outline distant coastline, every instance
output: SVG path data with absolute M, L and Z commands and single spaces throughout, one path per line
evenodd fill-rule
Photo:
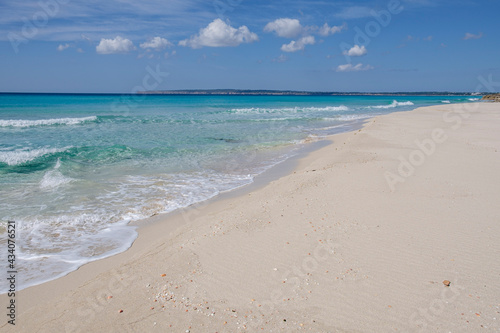
M 433 91 L 411 92 L 324 92 L 302 91 L 280 90 L 249 90 L 227 89 L 215 89 L 199 90 L 169 90 L 147 91 L 139 91 L 136 93 L 82 93 L 56 92 L 0 92 L 0 95 L 12 94 L 27 95 L 115 95 L 198 95 L 229 96 L 227 95 L 244 96 L 474 96 L 481 97 L 492 93 L 464 92 L 450 92 L 446 91 L 442 92 Z
M 159 95 L 228 95 L 271 96 L 464 96 L 480 96 L 484 95 L 480 93 L 460 92 L 323 92 L 276 90 L 249 90 L 227 89 L 210 89 L 208 90 L 167 90 L 151 91 L 137 92 L 138 94 Z

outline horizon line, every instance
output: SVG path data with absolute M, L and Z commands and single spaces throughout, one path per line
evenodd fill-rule
M 175 89 L 171 90 L 162 90 L 130 92 L 36 92 L 8 91 L 0 92 L 0 94 L 19 94 L 58 95 L 166 95 L 197 95 L 228 95 L 229 91 L 233 93 L 229 95 L 243 95 L 248 94 L 259 95 L 259 93 L 263 95 L 273 94 L 288 95 L 297 95 L 301 94 L 314 95 L 404 95 L 421 95 L 430 94 L 434 95 L 445 94 L 468 95 L 477 95 L 492 94 L 492 92 L 477 92 L 455 91 L 380 91 L 318 91 L 296 90 L 255 89 Z

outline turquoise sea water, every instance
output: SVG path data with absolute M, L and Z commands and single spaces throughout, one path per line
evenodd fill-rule
M 324 96 L 169 96 L 0 94 L 0 241 L 5 250 L 7 220 L 17 221 L 17 244 L 18 288 L 23 288 L 64 275 L 85 263 L 123 251 L 129 247 L 136 237 L 136 229 L 127 223 L 190 205 L 251 182 L 256 175 L 291 156 L 304 142 L 317 139 L 339 131 L 345 131 L 367 118 L 385 113 L 444 103 L 470 102 L 478 100 L 469 96 L 458 97 L 454 96 Z

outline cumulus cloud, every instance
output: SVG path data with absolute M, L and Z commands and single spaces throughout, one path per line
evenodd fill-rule
M 288 44 L 286 44 L 282 45 L 281 50 L 285 52 L 295 52 L 304 49 L 306 45 L 311 45 L 315 44 L 315 38 L 312 36 L 305 36 L 296 41 L 292 41 Z
M 300 23 L 300 21 L 296 19 L 285 18 L 281 18 L 267 24 L 264 28 L 264 32 L 275 32 L 279 37 L 293 38 L 301 34 L 304 29 Z
M 290 43 L 281 45 L 281 50 L 285 52 L 295 52 L 304 49 L 306 45 L 312 45 L 316 43 L 315 38 L 311 35 L 316 34 L 327 36 L 340 32 L 348 27 L 346 23 L 340 26 L 334 26 L 330 27 L 326 22 L 322 27 L 314 26 L 303 26 L 298 19 L 285 18 L 281 18 L 269 23 L 264 27 L 264 32 L 274 32 L 277 36 L 287 38 L 295 38 Z
M 478 39 L 482 38 L 483 34 L 481 31 L 480 33 L 476 35 L 471 33 L 466 33 L 464 37 L 462 38 L 465 40 L 474 39 Z
M 363 66 L 363 65 L 364 64 L 360 63 L 354 66 L 351 64 L 339 65 L 336 70 L 338 72 L 345 72 L 360 71 L 364 71 L 373 69 L 374 67 L 367 65 Z
M 102 38 L 99 44 L 96 48 L 97 53 L 102 54 L 126 53 L 132 50 L 136 49 L 132 42 L 128 39 L 118 36 L 114 39 L 106 39 Z
M 62 51 L 70 47 L 70 45 L 68 44 L 60 44 L 57 48 L 58 51 Z
M 364 45 L 360 47 L 359 45 L 354 45 L 351 49 L 344 51 L 343 54 L 352 57 L 362 56 L 365 55 L 367 52 L 367 50 L 365 46 Z
M 309 35 L 313 33 L 317 33 L 324 36 L 332 35 L 348 28 L 346 23 L 340 26 L 334 26 L 330 27 L 326 22 L 322 27 L 314 26 L 302 26 L 298 19 L 281 18 L 267 24 L 264 28 L 264 32 L 275 32 L 278 36 L 288 38 L 294 38 L 300 35 Z
M 140 45 L 141 48 L 146 49 L 151 48 L 149 49 L 154 49 L 158 51 L 167 47 L 173 46 L 173 44 L 166 39 L 164 38 L 158 37 L 154 37 L 148 41 L 141 44 Z
M 243 43 L 250 43 L 258 40 L 258 36 L 250 31 L 246 26 L 242 26 L 237 29 L 232 27 L 224 22 L 220 19 L 216 19 L 206 27 L 200 30 L 198 34 L 188 39 L 180 41 L 179 45 L 184 46 L 188 46 L 194 49 L 204 47 L 222 47 L 237 46 Z
M 345 22 L 344 24 L 340 26 L 336 26 L 330 27 L 329 26 L 326 22 L 320 29 L 319 27 L 319 34 L 323 36 L 334 35 L 332 34 L 338 33 L 345 29 L 347 29 L 347 25 Z

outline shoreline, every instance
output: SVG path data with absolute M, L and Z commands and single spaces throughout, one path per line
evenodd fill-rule
M 430 119 L 435 128 L 440 119 L 435 114 L 465 108 L 463 113 L 450 114 L 448 127 L 477 122 L 460 116 L 471 113 L 463 103 L 420 108 L 366 119 L 362 129 L 331 135 L 321 148 L 311 150 L 304 156 L 298 153 L 296 161 L 287 160 L 274 175 L 268 174 L 250 184 L 179 212 L 156 216 L 140 227 L 139 236 L 128 250 L 117 255 L 89 263 L 63 277 L 19 291 L 19 304 L 30 302 L 29 308 L 22 306 L 22 311 L 33 315 L 47 303 L 56 303 L 54 307 L 34 320 L 20 314 L 19 324 L 28 329 L 36 327 L 38 321 L 48 332 L 58 313 L 66 319 L 56 319 L 70 331 L 83 327 L 88 316 L 94 317 L 100 328 L 108 331 L 114 325 L 124 325 L 123 318 L 146 330 L 174 325 L 177 330 L 190 326 L 194 329 L 244 330 L 243 326 L 256 327 L 326 330 L 332 329 L 365 331 L 373 322 L 372 316 L 365 316 L 359 326 L 353 321 L 355 313 L 372 305 L 387 329 L 389 324 L 405 329 L 415 326 L 442 324 L 440 320 L 427 320 L 420 313 L 403 324 L 400 318 L 410 318 L 415 312 L 407 316 L 405 306 L 414 298 L 428 305 L 441 293 L 438 278 L 452 280 L 453 304 L 470 304 L 458 298 L 465 295 L 458 286 L 466 288 L 469 280 L 448 267 L 437 270 L 417 262 L 417 271 L 403 260 L 416 257 L 406 250 L 396 254 L 385 250 L 379 238 L 422 249 L 425 258 L 436 261 L 432 256 L 434 249 L 413 243 L 405 231 L 421 235 L 414 225 L 391 229 L 397 224 L 385 222 L 380 206 L 393 200 L 406 209 L 396 209 L 395 215 L 402 217 L 410 212 L 414 193 L 439 217 L 441 206 L 432 203 L 425 190 L 431 188 L 446 199 L 433 198 L 452 205 L 468 196 L 480 196 L 472 184 L 458 185 L 458 192 L 450 202 L 450 192 L 458 178 L 441 182 L 434 188 L 427 178 L 445 179 L 454 176 L 457 171 L 430 168 L 434 154 L 417 154 L 411 140 L 400 146 L 399 138 L 420 127 L 421 142 L 435 141 L 435 145 L 449 145 L 451 140 L 481 147 L 479 153 L 489 152 L 489 142 L 481 142 L 481 133 L 471 132 L 477 142 L 469 143 L 467 138 L 452 139 L 460 133 L 455 130 L 445 132 L 452 138 L 443 140 L 444 136 L 433 136 L 424 121 L 412 123 L 410 128 L 394 127 L 394 120 L 401 126 L 411 120 Z M 372 258 L 374 251 L 384 255 L 376 263 L 387 268 L 391 256 L 399 267 L 404 267 L 411 273 L 399 274 L 397 278 L 419 277 L 419 268 L 425 267 L 426 280 L 413 285 L 411 280 L 379 280 L 386 275 L 373 264 L 367 263 L 364 257 Z M 415 165 L 407 177 L 398 172 L 398 155 L 410 160 L 424 155 L 422 165 Z M 328 304 L 326 309 L 339 311 L 343 323 L 332 324 L 318 304 Z M 474 103 L 482 118 L 488 119 L 499 106 Z M 451 225 L 469 230 L 470 226 L 464 220 L 457 226 L 446 220 L 446 228 L 436 225 L 437 241 Z M 383 198 L 363 203 L 362 208 L 354 203 L 373 191 Z M 375 164 L 374 171 L 392 165 L 374 179 L 363 168 Z M 179 314 L 180 306 L 191 314 L 165 320 L 161 313 Z M 481 216 L 489 223 L 498 210 L 489 206 Z M 330 306 L 322 296 L 331 296 L 333 291 L 338 292 L 339 299 Z M 425 221 L 426 212 L 420 212 L 414 217 L 432 230 L 434 226 Z M 437 247 L 446 251 L 458 251 L 453 244 L 445 240 L 446 246 Z M 371 297 L 392 302 L 381 309 Z M 217 315 L 194 304 L 210 303 Z M 500 235 L 498 226 L 487 224 L 492 235 Z M 494 273 L 486 275 L 493 279 L 499 264 L 487 263 Z M 353 298 L 369 304 L 354 304 L 348 295 L 358 289 Z M 258 313 L 267 319 L 267 323 L 259 319 L 251 320 L 252 313 Z M 274 292 L 285 297 L 283 302 L 268 297 Z M 350 173 L 359 172 L 360 179 L 348 181 Z M 270 319 L 278 316 L 296 319 L 280 322 Z M 388 178 L 402 198 L 393 196 Z M 317 187 L 320 193 L 313 200 L 311 187 Z M 490 197 L 499 194 L 489 187 L 485 192 Z M 445 313 L 442 319 L 448 324 L 454 317 Z M 322 183 L 336 184 L 334 193 Z M 376 138 L 376 142 L 362 141 L 367 135 Z M 443 155 L 460 153 L 458 146 Z M 321 234 L 313 243 L 303 239 Z M 388 294 L 375 296 L 373 292 L 385 290 Z M 348 305 L 348 309 L 341 310 L 339 300 Z M 247 319 L 234 319 L 236 311 Z M 392 315 L 386 312 L 394 307 L 399 311 Z M 332 281 L 327 272 L 333 272 L 337 279 Z M 396 295 L 405 296 L 399 302 L 392 298 Z M 462 253 L 466 261 L 473 259 L 466 253 Z M 305 320 L 307 316 L 317 318 L 314 322 Z M 255 287 L 254 296 L 249 296 L 252 290 L 247 285 Z M 169 293 L 170 300 L 158 297 Z M 393 156 L 388 159 L 377 160 L 384 155 Z M 499 176 L 487 174 L 496 182 Z M 421 183 L 409 186 L 415 178 Z M 116 308 L 124 309 L 119 318 Z M 288 242 L 296 244 L 296 248 L 290 249 Z M 255 269 L 249 271 L 241 261 Z M 497 287 L 492 296 L 500 296 Z M 163 304 L 161 311 L 153 303 Z M 171 300 L 177 300 L 176 307 L 172 307 Z M 133 287 L 134 291 L 127 296 L 127 290 Z M 262 306 L 266 307 L 266 313 L 259 312 Z M 267 257 L 272 253 L 277 261 Z M 331 286 L 326 291 L 320 285 Z M 422 178 L 428 168 L 433 169 Z M 382 237 L 378 228 L 385 230 Z M 237 267 L 242 273 L 233 272 Z M 148 319 L 151 314 L 156 321 Z
M 296 148 L 297 152 L 284 160 L 277 163 L 255 176 L 252 182 L 220 193 L 213 197 L 186 207 L 180 208 L 170 212 L 162 213 L 143 219 L 130 222 L 128 225 L 136 228 L 137 236 L 131 245 L 124 251 L 87 262 L 76 269 L 56 278 L 24 288 L 16 293 L 27 293 L 34 289 L 37 296 L 30 300 L 30 307 L 34 307 L 70 290 L 77 287 L 81 282 L 107 270 L 108 262 L 115 265 L 124 261 L 129 254 L 135 255 L 147 247 L 146 241 L 142 242 L 142 238 L 146 239 L 148 243 L 161 237 L 158 232 L 172 234 L 178 229 L 188 224 L 186 216 L 190 216 L 192 213 L 223 202 L 241 197 L 253 191 L 263 188 L 268 184 L 292 172 L 300 161 L 313 152 L 331 143 L 331 137 L 357 130 L 368 120 L 364 119 L 349 125 L 347 131 L 339 130 L 339 133 L 332 134 L 317 141 L 300 144 L 303 146 Z M 0 294 L 0 299 L 7 298 L 7 292 Z M 65 288 L 58 288 L 59 280 Z
M 129 251 L 138 238 L 142 228 L 162 223 L 166 223 L 166 220 L 174 218 L 179 215 L 182 215 L 194 208 L 211 204 L 220 200 L 233 198 L 244 195 L 249 192 L 263 187 L 270 182 L 291 173 L 300 159 L 305 157 L 312 152 L 329 143 L 329 138 L 337 134 L 350 132 L 361 128 L 367 119 L 360 119 L 347 124 L 338 125 L 330 135 L 320 137 L 319 139 L 313 141 L 309 141 L 309 137 L 299 144 L 290 144 L 287 154 L 291 154 L 283 160 L 270 165 L 263 171 L 257 174 L 251 182 L 219 193 L 212 197 L 182 208 L 178 208 L 172 211 L 161 213 L 142 219 L 131 221 L 127 225 L 136 229 L 137 236 L 129 247 L 122 251 L 112 251 L 112 253 L 103 257 L 96 258 L 86 262 L 74 270 L 64 273 L 58 276 L 24 288 L 19 291 L 38 286 L 61 279 L 72 273 L 77 271 L 82 267 L 92 263 L 110 258 L 123 253 Z M 176 227 L 165 229 L 169 232 Z M 7 292 L 0 293 L 0 296 L 5 295 Z M 178 227 L 181 224 L 175 224 Z
M 266 186 L 270 182 L 276 180 L 292 172 L 301 159 L 313 152 L 329 144 L 331 140 L 328 138 L 338 134 L 347 133 L 355 130 L 362 126 L 365 121 L 364 119 L 358 123 L 349 125 L 349 130 L 330 135 L 317 141 L 300 144 L 303 146 L 296 148 L 297 152 L 284 160 L 272 165 L 267 169 L 255 176 L 252 182 L 220 193 L 211 198 L 190 205 L 186 207 L 176 209 L 173 211 L 158 214 L 144 219 L 132 221 L 127 225 L 135 227 L 138 235 L 131 245 L 124 251 L 112 254 L 103 258 L 99 258 L 85 263 L 76 269 L 63 275 L 19 290 L 18 292 L 23 292 L 28 289 L 37 288 L 50 283 L 56 283 L 61 279 L 71 278 L 68 275 L 74 274 L 87 265 L 91 265 L 104 260 L 112 260 L 112 258 L 129 252 L 134 246 L 144 229 L 153 229 L 160 228 L 162 231 L 170 233 L 184 224 L 188 223 L 183 216 L 188 215 L 194 210 L 211 205 L 222 200 L 229 200 L 243 196 L 248 193 L 259 189 Z M 148 233 L 148 240 L 152 237 L 158 237 L 154 231 Z M 97 265 L 97 271 L 102 272 L 101 265 Z M 0 298 L 6 296 L 7 292 L 0 294 Z M 73 282 L 69 281 L 69 283 L 73 289 Z M 45 294 L 45 296 L 52 297 L 52 295 Z

